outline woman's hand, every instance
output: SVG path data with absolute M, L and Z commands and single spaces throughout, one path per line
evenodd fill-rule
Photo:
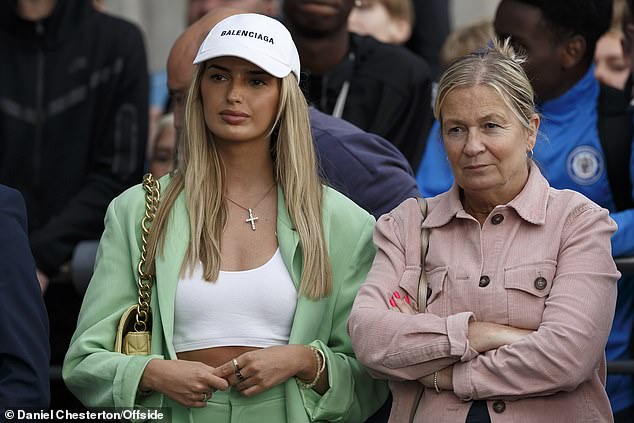
M 402 313 L 414 315 L 418 313 L 411 305 L 408 294 L 401 295 L 398 291 L 394 291 L 391 298 L 390 298 L 389 302 L 393 309 L 395 308 Z
M 311 349 L 303 345 L 286 345 L 284 346 L 275 346 L 247 352 L 235 358 L 238 366 L 237 372 L 234 366 L 233 360 L 226 363 L 216 369 L 215 374 L 227 380 L 231 386 L 235 386 L 246 396 L 252 396 L 284 382 L 288 379 L 295 376 L 303 380 L 312 380 L 315 376 L 315 356 Z M 242 380 L 238 380 L 238 373 L 242 376 Z
M 151 359 L 145 369 L 139 387 L 141 391 L 153 390 L 164 394 L 186 407 L 204 407 L 215 390 L 226 390 L 229 385 L 226 380 L 213 373 L 215 369 L 200 362 L 181 360 L 171 360 Z
M 417 314 L 417 312 L 411 305 L 409 298 L 406 293 L 402 295 L 397 291 L 395 291 L 389 301 L 391 307 L 405 314 Z M 452 377 L 453 373 L 453 366 L 449 366 L 437 372 L 437 378 L 436 382 L 439 389 L 453 391 Z M 434 382 L 434 373 L 418 378 L 419 382 L 427 388 L 435 389 Z
M 481 353 L 489 350 L 496 349 L 502 346 L 514 343 L 534 332 L 531 330 L 521 329 L 499 324 L 487 322 L 482 322 L 470 321 L 468 328 L 468 338 L 471 347 Z

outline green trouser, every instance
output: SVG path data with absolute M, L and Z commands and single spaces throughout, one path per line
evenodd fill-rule
M 207 406 L 202 408 L 190 408 L 189 413 L 191 423 L 201 423 L 205 422 L 218 423 L 286 423 L 285 387 L 283 383 L 253 397 L 245 397 L 238 390 L 216 391 L 208 401 Z

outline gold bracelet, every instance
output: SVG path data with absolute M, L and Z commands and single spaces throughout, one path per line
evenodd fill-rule
M 438 373 L 436 370 L 433 375 L 433 382 L 434 388 L 437 394 L 441 393 L 442 390 L 439 387 L 437 382 L 438 378 Z
M 303 389 L 310 389 L 317 385 L 318 382 L 325 369 L 326 363 L 325 356 L 323 352 L 319 349 L 312 346 L 308 346 L 312 351 L 315 356 L 316 364 L 316 373 L 314 378 L 309 382 L 302 381 L 301 379 L 296 377 L 299 387 Z

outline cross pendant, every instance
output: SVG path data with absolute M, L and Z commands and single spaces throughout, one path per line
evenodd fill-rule
M 258 218 L 257 216 L 253 216 L 252 210 L 250 207 L 248 210 L 249 216 L 250 217 L 245 220 L 246 223 L 250 223 L 251 227 L 251 228 L 254 232 L 256 230 L 255 221 L 259 219 Z

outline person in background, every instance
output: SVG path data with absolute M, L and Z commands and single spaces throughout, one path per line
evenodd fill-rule
M 105 12 L 106 10 L 105 0 L 93 0 L 92 2 L 95 9 L 101 12 Z
M 140 30 L 130 22 L 96 11 L 91 1 L 79 0 L 18 0 L 0 2 L 0 54 L 7 65 L 2 67 L 0 85 L 0 182 L 20 190 L 26 202 L 28 216 L 30 241 L 42 290 L 46 289 L 49 279 L 58 273 L 61 266 L 70 260 L 74 248 L 81 240 L 98 238 L 103 229 L 103 218 L 108 203 L 126 188 L 140 181 L 143 170 L 148 123 L 148 80 L 145 50 Z
M 151 356 L 132 356 L 113 352 L 114 335 L 121 313 L 137 300 L 136 267 L 140 252 L 138 227 L 145 212 L 144 191 L 138 185 L 115 199 L 109 208 L 95 271 L 85 296 L 76 331 L 64 362 L 63 377 L 70 389 L 89 407 L 141 407 L 164 406 L 172 409 L 172 422 L 301 422 L 320 421 L 361 422 L 379 408 L 387 396 L 387 385 L 371 378 L 354 357 L 345 324 L 358 287 L 367 274 L 375 253 L 371 240 L 374 219 L 346 197 L 320 183 L 310 130 L 307 103 L 299 87 L 300 61 L 290 34 L 280 22 L 260 14 L 237 14 L 218 22 L 205 38 L 194 61 L 197 66 L 188 96 L 177 171 L 161 179 L 162 195 L 148 240 L 148 268 L 155 268 L 157 279 L 151 302 L 154 325 Z
M 26 211 L 23 198 L 19 192 L 6 186 L 0 185 L 0 421 L 5 421 L 5 409 L 40 409 L 48 407 L 50 398 L 49 383 L 49 363 L 50 355 L 48 319 L 35 271 L 35 265 L 29 246 L 27 231 Z
M 360 36 L 349 32 L 347 22 L 355 0 L 345 0 L 325 3 L 317 0 L 285 0 L 282 5 L 283 20 L 298 46 L 303 65 L 302 71 L 308 75 L 302 85 L 311 104 L 322 112 L 341 118 L 366 131 L 378 134 L 394 144 L 404 154 L 413 169 L 417 167 L 423 152 L 425 139 L 431 120 L 431 81 L 429 68 L 424 60 L 401 46 L 382 43 L 371 37 Z
M 229 7 L 235 9 L 263 14 L 272 17 L 276 17 L 279 12 L 279 0 L 188 0 L 187 13 L 187 19 L 188 25 L 191 25 L 200 19 L 209 12 L 218 8 L 224 7 L 225 8 Z
M 392 44 L 402 44 L 410 39 L 415 19 L 411 0 L 355 0 L 353 8 L 348 18 L 348 29 L 352 32 L 361 35 L 369 35 L 382 42 Z
M 412 35 L 406 45 L 409 50 L 423 58 L 430 67 L 432 80 L 436 81 L 442 71 L 439 54 L 442 46 L 451 29 L 449 6 L 451 2 L 446 0 L 412 0 L 414 10 L 415 20 Z
M 407 198 L 418 196 L 418 190 L 410 166 L 397 148 L 381 137 L 364 131 L 349 123 L 321 112 L 313 107 L 308 107 L 312 134 L 321 176 L 324 182 L 350 198 L 376 218 L 391 210 Z M 228 16 L 238 13 L 238 9 L 224 8 L 216 8 L 188 28 L 175 42 L 168 57 L 167 67 L 169 88 L 172 95 L 174 107 L 174 123 L 177 134 L 183 131 L 184 99 L 194 71 L 192 62 L 208 28 L 222 16 Z
M 440 51 L 440 64 L 443 71 L 455 60 L 465 55 L 469 54 L 487 46 L 494 34 L 493 26 L 492 22 L 488 20 L 484 20 L 453 30 L 444 42 Z
M 627 0 L 623 9 L 623 19 L 622 23 L 623 39 L 622 45 L 624 58 L 630 69 L 630 73 L 634 67 L 634 0 Z M 632 77 L 631 73 L 625 87 L 626 94 L 630 100 L 628 110 L 631 124 L 634 128 L 634 115 L 632 112 L 632 100 L 634 97 L 634 89 L 632 86 Z M 623 415 L 622 422 L 634 420 L 634 388 L 631 392 L 630 401 L 631 406 Z M 634 181 L 634 138 L 633 138 L 630 151 L 630 173 L 632 181 Z M 634 356 L 634 323 L 631 328 L 629 353 L 630 361 Z M 634 386 L 634 375 L 630 375 L 630 386 Z M 634 199 L 634 183 L 632 186 L 632 196 Z M 632 283 L 632 279 L 630 279 L 630 286 L 625 288 L 631 287 Z M 634 308 L 634 305 L 629 306 Z
M 440 69 L 444 70 L 456 59 L 485 47 L 492 38 L 494 34 L 492 22 L 485 20 L 453 30 L 444 42 L 440 51 Z M 438 122 L 434 121 L 432 127 L 426 148 L 438 148 L 438 143 L 431 139 L 431 134 L 437 134 L 439 129 Z M 437 89 L 437 83 L 434 83 L 432 100 L 435 100 Z M 419 169 L 428 165 L 422 161 L 420 162 Z M 418 185 L 422 185 L 420 181 L 417 180 Z M 433 146 L 428 145 L 430 140 Z M 426 155 L 422 157 L 425 159 Z
M 177 158 L 177 146 L 176 131 L 174 127 L 174 117 L 173 113 L 169 113 L 161 118 L 158 124 L 156 138 L 153 144 L 153 149 L 149 160 L 150 172 L 157 178 L 169 173 L 175 169 Z
M 627 0 L 624 10 L 622 26 L 624 36 L 622 45 L 624 57 L 630 68 L 631 72 L 634 68 L 634 0 Z M 634 125 L 634 113 L 632 113 L 632 99 L 634 99 L 634 84 L 631 83 L 634 78 L 631 73 L 628 81 L 632 85 L 627 93 L 630 97 L 629 110 Z M 633 139 L 631 155 L 630 156 L 630 166 L 632 178 L 634 181 L 634 139 Z M 634 184 L 632 194 L 634 199 Z M 632 348 L 634 351 L 634 342 Z
M 596 79 L 602 83 L 620 90 L 624 89 L 627 80 L 630 74 L 630 68 L 629 64 L 625 59 L 622 46 L 623 38 L 622 24 L 625 4 L 625 0 L 614 0 L 613 9 L 612 24 L 609 30 L 599 38 L 595 49 L 594 60 L 595 69 L 594 74 Z
M 532 159 L 540 123 L 530 82 L 508 40 L 503 43 L 494 39 L 493 46 L 453 61 L 441 78 L 434 108 L 455 181 L 449 191 L 428 200 L 428 213 L 423 220 L 417 200 L 409 199 L 377 222 L 374 238 L 378 251 L 371 270 L 354 303 L 348 325 L 357 359 L 377 376 L 389 379 L 394 399 L 390 421 L 483 423 L 500 421 L 549 422 L 610 422 L 613 416 L 605 389 L 605 346 L 611 326 L 616 299 L 619 274 L 612 258 L 610 238 L 617 228 L 607 211 L 575 191 L 552 189 Z M 425 272 L 428 282 L 426 305 L 418 304 L 419 272 Z M 423 267 L 421 262 L 421 228 L 429 230 L 429 245 Z M 426 390 L 417 403 L 417 394 L 423 386 Z

